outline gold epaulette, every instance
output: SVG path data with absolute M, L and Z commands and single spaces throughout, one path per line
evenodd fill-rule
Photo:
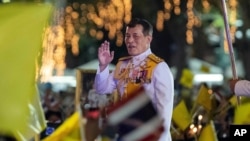
M 154 54 L 150 54 L 148 57 L 148 58 L 157 63 L 163 62 L 164 60 L 163 59 L 159 57 Z
M 117 61 L 122 61 L 131 59 L 133 57 L 131 56 L 125 56 L 127 57 L 122 57 Z

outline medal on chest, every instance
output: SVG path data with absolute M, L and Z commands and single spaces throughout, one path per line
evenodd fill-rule
M 125 67 L 120 69 L 120 76 L 123 76 L 123 81 L 126 83 L 133 83 L 140 84 L 149 83 L 151 82 L 150 77 L 148 74 L 148 71 L 149 67 L 147 67 L 147 64 L 145 60 L 144 62 L 136 66 L 132 65 L 134 64 L 128 65 L 125 69 Z

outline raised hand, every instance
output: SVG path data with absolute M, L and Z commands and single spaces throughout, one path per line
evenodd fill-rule
M 103 71 L 113 59 L 114 57 L 114 51 L 110 52 L 110 43 L 108 41 L 104 41 L 101 45 L 98 50 L 98 56 L 100 71 Z

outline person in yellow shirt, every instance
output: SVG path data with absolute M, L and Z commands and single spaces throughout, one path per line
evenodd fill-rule
M 120 58 L 116 66 L 116 70 L 111 73 L 110 74 L 108 66 L 114 58 L 114 51 L 110 51 L 110 44 L 108 41 L 104 41 L 100 46 L 98 51 L 99 67 L 97 70 L 95 81 L 95 89 L 97 93 L 102 94 L 111 93 L 116 89 L 118 92 L 121 100 L 126 98 L 135 91 L 142 87 L 151 100 L 156 110 L 160 115 L 163 120 L 164 132 L 160 136 L 159 141 L 171 141 L 170 128 L 173 108 L 174 92 L 174 83 L 173 76 L 167 63 L 162 59 L 158 57 L 152 52 L 150 48 L 150 44 L 153 38 L 153 27 L 147 20 L 143 19 L 135 18 L 126 26 L 125 42 L 129 56 Z

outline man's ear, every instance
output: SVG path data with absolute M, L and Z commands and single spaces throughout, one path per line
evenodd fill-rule
M 153 37 L 150 35 L 148 35 L 147 38 L 148 43 L 151 43 Z

